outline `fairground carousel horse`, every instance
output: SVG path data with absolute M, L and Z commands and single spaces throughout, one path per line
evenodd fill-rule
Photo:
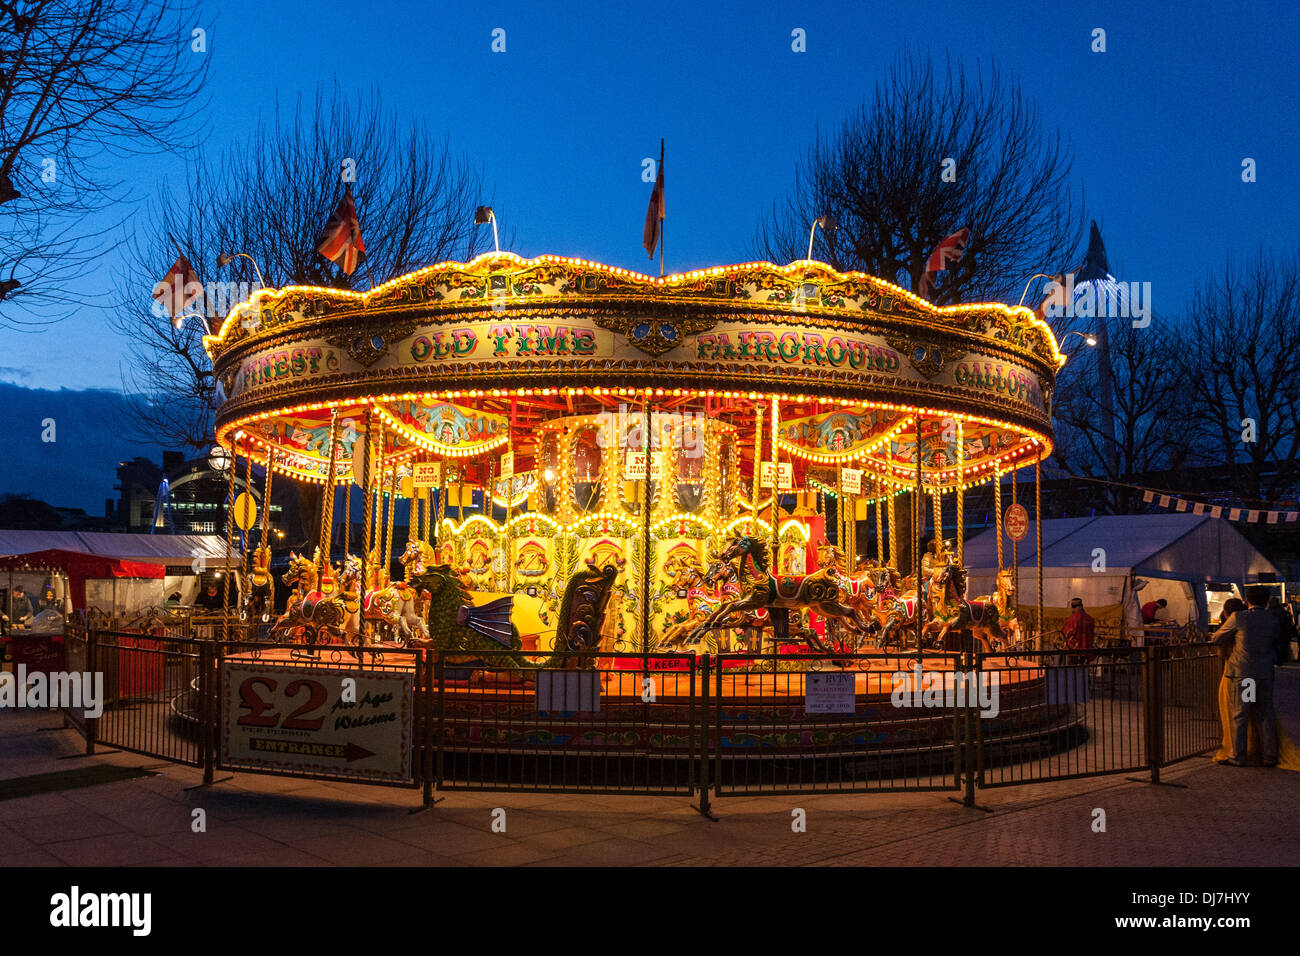
M 873 569 L 874 587 L 874 600 L 864 608 L 875 626 L 881 647 L 903 646 L 906 639 L 907 628 L 914 625 L 917 617 L 918 603 L 915 589 L 905 589 L 903 580 L 896 568 L 886 566 Z
M 817 548 L 817 567 L 833 576 L 844 592 L 843 602 L 861 613 L 868 623 L 866 630 L 848 626 L 842 618 L 831 617 L 826 620 L 826 631 L 827 637 L 834 649 L 846 653 L 856 652 L 861 646 L 864 639 L 880 629 L 880 625 L 873 617 L 876 593 L 876 570 L 874 561 L 864 559 L 855 574 L 849 574 L 846 569 L 846 555 L 840 547 L 823 542 Z
M 274 607 L 274 579 L 269 569 L 271 551 L 269 547 L 261 546 L 254 551 L 254 565 L 250 572 L 247 593 L 248 620 L 255 626 L 258 622 L 268 619 Z
M 400 640 L 404 642 L 426 638 L 428 634 L 424 611 L 424 603 L 429 597 L 409 581 L 413 575 L 422 574 L 436 562 L 436 553 L 430 545 L 423 541 L 413 539 L 409 541 L 405 550 L 399 559 L 403 566 L 405 580 L 391 583 L 397 597 L 397 612 Z
M 778 644 L 790 639 L 789 611 L 808 609 L 827 617 L 841 618 L 865 633 L 870 625 L 861 611 L 844 602 L 847 595 L 834 576 L 824 569 L 807 576 L 775 576 L 769 573 L 765 543 L 746 535 L 731 540 L 718 557 L 726 563 L 739 558 L 741 580 L 749 586 L 749 594 L 737 600 L 725 602 L 696 629 L 701 634 L 739 612 L 767 611 Z M 814 632 L 804 631 L 803 637 L 814 650 L 825 652 L 826 648 Z
M 271 626 L 272 640 L 300 638 L 314 649 L 315 645 L 345 640 L 348 636 L 345 630 L 347 615 L 343 597 L 333 586 L 332 569 L 326 568 L 326 586 L 321 586 L 319 562 L 291 551 L 288 569 L 282 577 L 282 583 L 294 589 L 289 597 L 284 614 Z
M 930 597 L 932 620 L 927 626 L 927 632 L 933 628 L 936 632 L 936 644 L 941 647 L 949 631 L 955 629 L 959 631 L 970 630 L 973 636 L 980 641 L 987 653 L 994 650 L 993 639 L 1002 644 L 1006 639 L 1000 624 L 1000 611 L 994 599 L 965 600 L 967 570 L 952 563 L 936 568 L 932 583 Z
M 425 602 L 425 635 L 412 638 L 409 643 L 414 646 L 430 647 L 455 654 L 447 661 L 492 670 L 518 668 L 519 662 L 513 655 L 484 653 L 494 651 L 518 651 L 523 647 L 518 633 L 511 622 L 513 597 L 506 596 L 480 606 L 473 606 L 466 583 L 448 564 L 426 566 L 423 572 L 408 574 L 409 585 L 429 594 Z
M 729 562 L 723 561 L 710 549 L 711 564 L 706 572 L 696 565 L 690 568 L 675 584 L 686 588 L 687 612 L 685 619 L 673 624 L 664 631 L 657 645 L 658 650 L 682 648 L 701 639 L 709 653 L 717 653 L 719 641 L 706 633 L 701 635 L 697 630 L 724 601 L 733 601 L 741 597 L 737 571 Z M 751 614 L 737 613 L 734 617 L 715 625 L 715 630 L 751 629 L 763 627 L 763 621 Z

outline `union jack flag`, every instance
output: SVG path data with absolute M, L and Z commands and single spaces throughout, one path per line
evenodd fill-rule
M 365 259 L 366 253 L 350 185 L 346 185 L 344 197 L 340 201 L 334 212 L 317 238 L 317 248 L 320 253 L 340 267 L 345 274 L 350 275 Z
M 963 258 L 971 233 L 970 228 L 963 228 L 944 239 L 935 248 L 927 261 L 925 271 L 920 280 L 920 294 L 927 299 L 932 299 L 935 289 L 935 279 L 938 272 L 948 270 L 950 265 L 959 263 Z

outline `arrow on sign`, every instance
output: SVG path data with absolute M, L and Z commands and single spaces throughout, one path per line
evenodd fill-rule
M 375 753 L 354 743 L 350 742 L 343 747 L 343 756 L 347 762 L 353 762 L 360 759 L 374 755 Z

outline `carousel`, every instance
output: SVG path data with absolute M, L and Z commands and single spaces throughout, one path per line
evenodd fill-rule
M 248 481 L 288 481 L 316 483 L 323 491 L 320 541 L 273 579 L 265 548 L 250 555 L 245 612 L 275 617 L 275 636 L 318 644 L 431 646 L 484 664 L 486 652 L 514 651 L 512 667 L 558 661 L 583 667 L 641 666 L 645 654 L 900 650 L 923 655 L 965 635 L 988 653 L 1011 649 L 1035 622 L 1016 622 L 1014 571 L 999 575 L 998 594 L 965 594 L 963 499 L 974 488 L 991 482 L 1001 530 L 1004 483 L 1017 468 L 1038 468 L 1052 450 L 1051 400 L 1056 373 L 1065 361 L 1051 329 L 1028 308 L 991 304 L 938 307 L 886 281 L 807 260 L 784 266 L 750 263 L 655 277 L 579 259 L 493 252 L 466 263 L 440 263 L 360 293 L 308 286 L 259 290 L 203 340 L 223 395 L 215 436 Z M 859 670 L 863 694 L 878 692 L 868 665 L 844 660 L 833 666 Z M 229 531 L 257 521 L 236 506 Z

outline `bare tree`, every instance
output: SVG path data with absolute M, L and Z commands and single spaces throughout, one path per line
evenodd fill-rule
M 1293 291 L 1300 280 L 1300 251 L 1280 260 L 1262 252 L 1254 260 L 1244 264 L 1230 259 L 1221 272 L 1198 287 L 1189 309 L 1188 332 L 1183 349 L 1187 380 L 1196 409 L 1195 432 L 1187 438 L 1198 443 L 1211 460 L 1227 466 L 1234 490 L 1245 503 L 1268 505 L 1292 496 L 1300 477 L 1300 310 Z
M 47 323 L 62 315 L 71 301 L 65 284 L 96 255 L 96 233 L 82 231 L 85 214 L 123 197 L 122 185 L 105 169 L 105 158 L 183 148 L 190 121 L 203 106 L 199 96 L 207 75 L 206 34 L 198 34 L 197 7 L 182 0 L 0 0 L 0 324 L 14 328 Z
M 1136 506 L 1135 490 L 1122 486 L 1149 472 L 1180 469 L 1189 459 L 1188 429 L 1191 412 L 1182 365 L 1174 359 L 1183 336 L 1180 330 L 1156 317 L 1146 327 L 1136 327 L 1127 315 L 1120 317 L 1098 316 L 1090 320 L 1095 338 L 1109 350 L 1109 370 L 1104 370 L 1102 349 L 1087 347 L 1080 338 L 1066 339 L 1061 345 L 1076 348 L 1058 377 L 1053 406 L 1058 444 L 1052 461 L 1071 475 L 1095 477 L 1113 482 L 1100 497 L 1112 513 L 1128 513 Z M 1107 410 L 1102 393 L 1109 372 L 1111 407 Z
M 971 76 L 950 64 L 938 75 L 929 57 L 905 52 L 876 87 L 872 101 L 846 120 L 833 136 L 820 135 L 796 170 L 792 192 L 757 226 L 754 253 L 780 263 L 805 258 L 811 220 L 830 212 L 840 223 L 814 255 L 841 270 L 856 269 L 918 290 L 928 257 L 940 241 L 965 226 L 972 230 L 963 261 L 938 284 L 933 300 L 941 304 L 978 300 L 1018 300 L 1024 282 L 1035 272 L 1055 272 L 1072 257 L 1081 237 L 1081 196 L 1076 199 L 1070 180 L 1071 157 L 1059 133 L 1044 133 L 1036 109 L 1015 83 L 1004 81 L 996 69 Z
M 305 103 L 300 97 L 291 115 L 282 121 L 279 113 L 213 160 L 195 163 L 183 191 L 162 193 L 148 222 L 130 243 L 129 262 L 118 278 L 118 304 L 111 321 L 129 340 L 130 360 L 123 373 L 140 442 L 198 449 L 210 446 L 217 398 L 211 367 L 201 345 L 202 325 L 192 319 L 177 329 L 158 310 L 151 291 L 180 252 L 189 258 L 205 285 L 204 300 L 194 304 L 214 325 L 258 286 L 251 260 L 237 257 L 219 275 L 216 263 L 222 253 L 246 253 L 258 265 L 267 284 L 361 288 L 439 261 L 471 258 L 488 238 L 473 223 L 474 206 L 486 202 L 481 174 L 418 123 L 405 123 L 383 110 L 377 91 L 350 99 L 335 86 Z M 352 187 L 368 261 L 348 277 L 317 251 L 317 235 L 342 196 L 346 180 Z M 304 498 L 303 519 L 308 522 L 315 506 Z M 318 486 L 302 484 L 302 495 L 319 494 Z

